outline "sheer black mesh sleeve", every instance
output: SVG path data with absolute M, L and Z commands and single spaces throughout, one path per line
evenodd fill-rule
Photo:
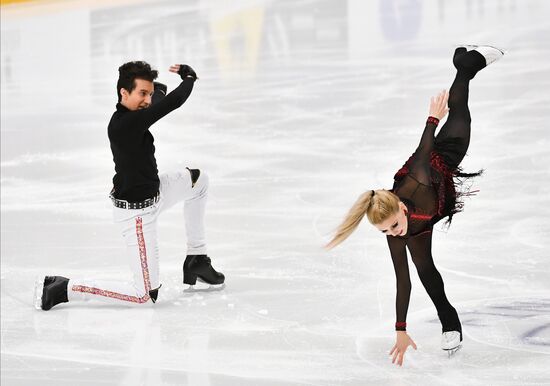
M 409 273 L 406 249 L 406 239 L 397 238 L 391 236 L 387 236 L 388 245 L 390 250 L 396 276 L 396 330 L 406 330 L 405 323 L 409 304 L 411 289 L 411 283 Z
M 431 185 L 430 164 L 430 156 L 434 146 L 434 135 L 439 121 L 434 118 L 430 117 L 426 123 L 420 142 L 414 154 L 414 159 L 411 166 L 411 175 L 419 182 L 426 185 Z
M 433 219 L 438 213 L 438 198 L 437 193 L 433 186 L 434 177 L 439 178 L 432 175 L 431 159 L 434 146 L 434 135 L 438 121 L 430 117 L 427 122 L 419 144 L 414 153 L 394 177 L 394 182 L 393 191 L 407 206 L 409 210 L 407 236 L 411 236 L 430 229 L 433 224 Z

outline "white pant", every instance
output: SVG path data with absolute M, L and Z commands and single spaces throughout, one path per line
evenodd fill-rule
M 192 186 L 191 174 L 187 169 L 181 172 L 160 175 L 160 200 L 152 206 L 142 209 L 131 210 L 113 207 L 114 222 L 118 224 L 126 246 L 128 263 L 133 276 L 133 283 L 127 283 L 109 280 L 71 279 L 68 285 L 68 301 L 95 299 L 109 302 L 131 304 L 141 304 L 150 303 L 150 291 L 160 287 L 159 274 L 159 255 L 157 241 L 157 219 L 159 214 L 173 206 L 184 199 L 184 214 L 187 239 L 187 254 L 206 254 L 206 248 L 204 224 L 204 218 L 208 187 L 208 176 L 202 170 L 196 183 Z

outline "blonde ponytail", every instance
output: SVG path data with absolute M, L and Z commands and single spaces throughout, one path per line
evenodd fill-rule
M 399 197 L 387 190 L 372 190 L 361 194 L 348 213 L 345 219 L 336 230 L 334 237 L 324 248 L 331 249 L 340 244 L 350 236 L 360 223 L 365 215 L 366 215 L 372 225 L 380 223 L 399 210 Z

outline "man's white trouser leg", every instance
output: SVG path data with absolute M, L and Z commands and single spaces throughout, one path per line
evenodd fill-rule
M 99 280 L 80 278 L 70 279 L 68 286 L 68 301 L 96 299 L 102 301 L 117 303 L 134 304 L 138 305 L 148 303 L 150 299 L 150 291 L 156 289 L 160 286 L 159 279 L 159 256 L 157 242 L 157 219 L 161 202 L 145 209 L 133 210 L 114 208 L 114 214 L 115 222 L 119 225 L 125 242 L 127 261 L 133 277 L 133 282 L 126 282 L 118 280 Z
M 160 189 L 161 197 L 158 203 L 148 208 L 133 210 L 117 208 L 113 208 L 114 218 L 115 223 L 120 225 L 120 229 L 125 242 L 127 259 L 133 278 L 133 282 L 125 282 L 118 280 L 97 280 L 81 278 L 70 279 L 68 286 L 68 301 L 96 299 L 101 301 L 136 305 L 150 303 L 151 297 L 149 291 L 158 289 L 160 285 L 159 272 L 159 256 L 157 236 L 157 219 L 159 214 L 181 201 L 185 201 L 184 212 L 187 240 L 187 255 L 207 254 L 206 246 L 204 221 L 208 187 L 208 175 L 201 171 L 199 178 L 193 186 L 190 172 L 186 170 L 181 172 L 160 175 Z
M 188 169 L 178 173 L 164 174 L 160 176 L 160 189 L 163 200 L 161 211 L 168 209 L 179 202 L 185 201 L 184 208 L 184 213 L 187 242 L 187 255 L 207 254 L 204 219 L 209 182 L 208 174 L 201 170 L 199 178 L 194 185 L 192 184 L 191 175 Z

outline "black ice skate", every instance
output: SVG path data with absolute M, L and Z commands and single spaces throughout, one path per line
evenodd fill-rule
M 210 258 L 206 255 L 187 255 L 186 259 L 183 266 L 183 283 L 192 286 L 196 284 L 197 280 L 204 283 L 217 286 L 224 284 L 225 277 L 222 273 L 218 272 L 212 267 Z
M 67 289 L 69 279 L 61 276 L 47 276 L 42 279 L 37 280 L 35 287 L 35 308 L 45 310 L 49 310 L 54 306 L 58 304 L 68 302 Z
M 472 78 L 474 77 L 476 73 L 490 64 L 500 59 L 504 55 L 504 51 L 495 47 L 483 45 L 465 45 L 456 49 L 453 59 L 453 63 L 457 69 L 470 73 Z
M 441 342 L 441 348 L 448 353 L 449 358 L 457 352 L 462 346 L 462 333 L 459 331 L 446 331 L 448 332 L 443 332 Z

